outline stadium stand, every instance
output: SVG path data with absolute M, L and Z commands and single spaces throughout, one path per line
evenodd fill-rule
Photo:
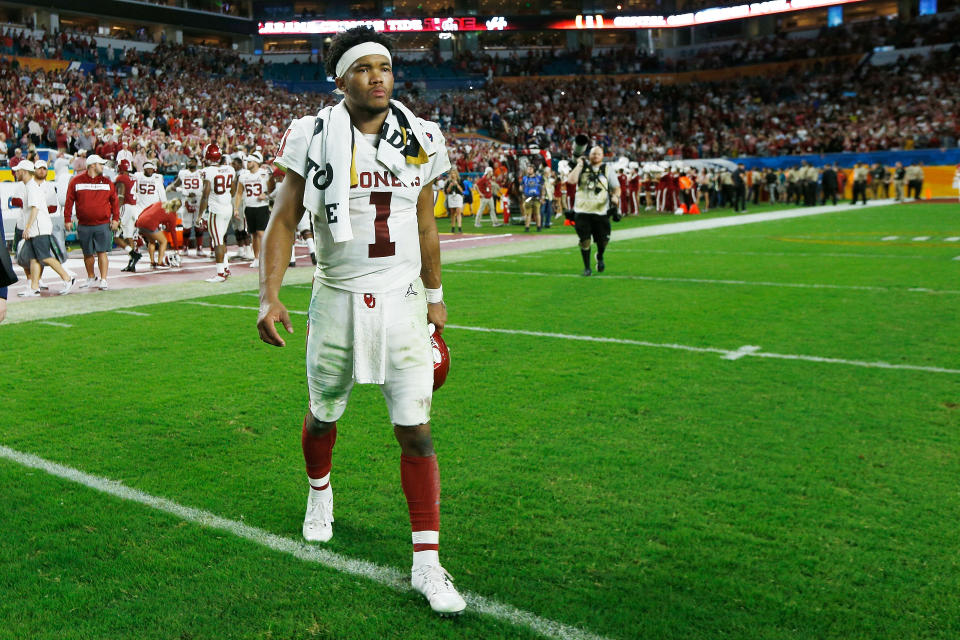
M 453 133 L 480 133 L 518 149 L 543 145 L 561 156 L 569 152 L 570 138 L 587 131 L 613 155 L 640 161 L 687 158 L 757 156 L 955 147 L 960 133 L 957 83 L 959 15 L 912 20 L 878 20 L 821 30 L 815 40 L 770 36 L 717 47 L 677 50 L 678 59 L 637 56 L 630 47 L 607 55 L 536 53 L 522 58 L 467 54 L 445 62 L 434 56 L 405 59 L 402 52 L 397 66 L 399 95 Z M 323 74 L 316 62 L 273 64 L 229 50 L 163 43 L 148 47 L 104 47 L 90 34 L 64 32 L 51 34 L 10 26 L 0 31 L 0 114 L 7 158 L 19 147 L 24 158 L 36 147 L 105 150 L 125 139 L 145 157 L 156 157 L 167 170 L 212 139 L 227 149 L 259 147 L 269 154 L 293 114 L 318 108 L 332 97 L 295 94 L 282 87 L 318 80 Z M 500 146 L 491 141 L 457 153 L 467 173 L 497 155 Z M 475 79 L 472 90 L 424 91 L 424 79 Z M 911 58 L 885 57 L 886 66 L 874 65 L 875 48 L 910 46 Z M 720 66 L 754 65 L 756 74 L 712 75 Z M 80 62 L 83 66 L 31 67 L 26 58 Z

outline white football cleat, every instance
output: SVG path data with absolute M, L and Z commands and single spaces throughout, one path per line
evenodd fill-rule
M 433 611 L 443 616 L 453 616 L 461 614 L 466 607 L 466 603 L 454 587 L 451 576 L 441 565 L 427 565 L 411 572 L 411 584 L 414 589 L 426 597 Z
M 308 498 L 308 503 L 302 530 L 303 537 L 309 542 L 327 542 L 332 538 L 333 506 L 332 489 L 320 491 L 311 488 Z
M 254 260 L 250 263 L 249 267 L 255 269 L 259 268 L 259 259 L 252 259 Z
M 83 289 L 96 287 L 98 283 L 99 278 L 87 278 L 84 283 L 80 284 L 78 288 Z
M 106 279 L 100 279 L 99 282 L 98 286 L 99 290 L 107 290 L 108 288 L 108 283 Z
M 36 290 L 29 289 L 18 292 L 18 297 L 38 297 L 41 295 L 39 289 Z
M 205 279 L 206 282 L 215 283 L 221 283 L 226 281 L 228 279 L 222 274 L 218 274 L 209 278 Z

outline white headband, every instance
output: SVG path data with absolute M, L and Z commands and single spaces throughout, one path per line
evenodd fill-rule
M 347 70 L 360 58 L 369 55 L 384 55 L 392 65 L 392 57 L 388 49 L 381 44 L 369 41 L 357 45 L 347 50 L 340 58 L 336 66 L 336 77 L 343 77 Z

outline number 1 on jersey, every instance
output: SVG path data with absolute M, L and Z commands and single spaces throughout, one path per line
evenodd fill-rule
M 369 203 L 375 207 L 376 214 L 374 223 L 375 235 L 375 242 L 368 246 L 368 258 L 375 258 L 395 256 L 396 250 L 395 242 L 390 241 L 388 222 L 391 210 L 390 205 L 392 197 L 392 192 L 371 192 Z

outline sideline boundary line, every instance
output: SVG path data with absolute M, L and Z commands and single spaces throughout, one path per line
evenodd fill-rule
M 231 276 L 227 282 L 215 285 L 201 281 L 165 284 L 117 290 L 84 296 L 79 309 L 73 296 L 51 297 L 24 304 L 15 304 L 8 307 L 6 324 L 11 324 L 141 306 L 166 302 L 173 302 L 256 289 L 258 285 L 258 273 Z M 616 241 L 684 233 L 764 222 L 867 209 L 891 205 L 893 200 L 885 201 L 871 201 L 865 206 L 842 205 L 781 210 L 761 213 L 677 222 L 671 222 L 614 231 L 611 238 Z M 486 246 L 442 252 L 442 263 L 446 265 L 483 259 L 571 248 L 577 246 L 577 236 L 572 235 L 551 235 L 522 242 L 492 243 Z M 284 285 L 310 283 L 313 277 L 314 268 L 299 268 L 284 275 Z
M 281 553 L 286 553 L 304 561 L 319 564 L 340 572 L 364 578 L 403 593 L 414 593 L 409 583 L 409 576 L 397 569 L 342 555 L 324 548 L 277 535 L 265 530 L 219 516 L 214 513 L 191 507 L 129 487 L 117 481 L 97 476 L 0 445 L 0 458 L 70 481 L 118 498 L 156 509 L 205 528 L 226 532 Z M 461 592 L 472 611 L 520 627 L 524 627 L 548 638 L 560 640 L 609 640 L 602 636 L 540 616 L 471 592 Z
M 960 295 L 960 290 L 936 290 L 923 287 L 910 287 L 902 288 L 871 285 L 849 285 L 818 283 L 800 283 L 698 278 L 689 278 L 670 276 L 657 276 L 605 274 L 596 276 L 598 280 L 607 279 L 705 284 L 816 289 L 833 290 L 846 290 L 893 293 L 898 292 L 938 294 L 943 295 Z M 451 268 L 444 271 L 448 273 L 458 273 L 539 277 L 583 278 L 580 274 L 568 273 L 555 273 L 520 271 L 492 270 Z
M 871 368 L 917 371 L 960 375 L 960 370 L 940 367 L 857 360 L 799 354 L 784 354 L 760 351 L 760 346 L 747 345 L 734 349 L 695 346 L 672 343 L 658 343 L 629 339 L 511 329 L 504 329 L 447 324 L 445 328 L 479 332 L 552 338 L 579 341 L 619 344 L 652 348 L 659 348 L 720 355 L 723 359 L 735 361 L 750 357 L 790 360 Z M 258 307 L 210 303 L 199 301 L 184 301 L 188 304 L 216 308 L 258 311 Z M 287 309 L 290 315 L 308 315 L 307 311 Z

